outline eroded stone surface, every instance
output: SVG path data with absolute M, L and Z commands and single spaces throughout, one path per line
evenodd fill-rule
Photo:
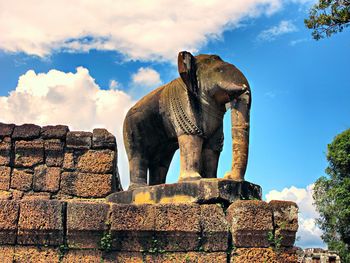
M 179 252 L 175 253 L 160 253 L 156 255 L 147 255 L 145 261 L 147 262 L 156 263 L 160 262 L 165 263 L 173 263 L 177 262 L 188 263 L 226 263 L 227 261 L 227 256 L 225 252 L 216 252 L 212 253 L 200 252 L 188 252 L 186 253 L 182 252 Z
M 240 182 L 224 179 L 203 179 L 195 181 L 184 182 L 172 184 L 164 184 L 140 188 L 111 194 L 107 199 L 111 202 L 129 204 L 141 204 L 172 203 L 223 203 L 227 205 L 235 200 L 252 198 L 257 199 L 261 199 L 261 187 L 246 181 Z
M 197 204 L 157 204 L 155 207 L 155 239 L 157 240 L 159 248 L 166 251 L 194 251 L 199 249 L 200 245 L 200 233 L 201 229 L 200 224 L 200 206 Z
M 104 257 L 104 263 L 116 263 L 114 262 L 123 263 L 131 263 L 129 262 L 136 263 L 142 263 L 146 262 L 142 253 L 138 252 L 112 252 L 105 256 Z
M 5 263 L 13 263 L 14 256 L 15 250 L 14 251 L 15 247 L 13 246 L 0 246 L 0 262 Z
M 287 251 L 281 250 L 283 251 L 275 251 L 271 248 L 238 248 L 240 249 L 235 249 L 231 256 L 231 263 L 242 263 L 253 262 L 262 263 L 266 262 L 273 263 L 294 263 L 298 262 L 298 258 L 294 250 Z
M 263 201 L 253 200 L 240 200 L 233 202 L 226 212 L 228 222 L 229 222 L 231 230 L 233 244 L 237 247 L 269 247 L 268 233 L 273 232 L 272 217 L 272 212 L 267 203 Z
M 0 123 L 0 138 L 6 137 L 10 137 L 12 135 L 15 125 L 13 124 L 8 124 Z
M 49 125 L 50 126 L 43 126 L 41 129 L 41 137 L 44 139 L 65 139 L 66 135 L 67 134 L 69 130 L 68 126 L 62 125 L 57 125 L 53 126 Z
M 37 125 L 31 124 L 22 124 L 24 125 L 17 126 L 15 127 L 12 135 L 12 139 L 17 140 L 30 140 L 34 139 L 39 138 L 40 134 L 41 127 Z
M 146 251 L 151 249 L 154 244 L 153 232 L 155 227 L 155 210 L 154 206 L 145 204 L 143 205 L 136 205 L 114 204 L 112 205 L 111 214 L 110 227 L 113 239 L 113 243 L 112 244 L 114 249 L 124 251 L 139 251 L 141 250 Z
M 273 214 L 273 221 L 275 232 L 275 238 L 282 238 L 281 243 L 282 246 L 291 247 L 294 245 L 297 229 L 298 231 L 298 207 L 295 202 L 283 201 L 273 200 L 269 202 L 270 209 L 271 207 Z
M 77 246 L 80 248 L 99 248 L 99 243 L 103 235 L 108 228 L 108 217 L 109 205 L 105 203 L 77 202 L 71 201 L 67 203 L 67 237 L 68 245 L 73 246 Z
M 200 205 L 200 217 L 201 221 L 200 221 L 202 232 L 201 242 L 201 246 L 204 251 L 225 251 L 228 249 L 229 233 L 229 225 L 226 219 L 223 209 L 220 204 L 214 204 L 210 205 Z
M 14 258 L 14 262 L 19 263 L 59 263 L 60 261 L 59 262 L 60 253 L 58 249 L 54 248 L 47 247 L 25 246 L 16 246 L 15 249 Z
M 4 200 L 0 200 L 0 244 L 15 244 L 17 231 L 17 224 L 19 209 L 19 205 L 16 201 Z
M 45 152 L 46 159 L 45 162 L 47 166 L 55 166 L 59 167 L 62 166 L 63 162 L 64 154 L 64 143 L 60 141 L 62 140 L 56 139 L 51 139 L 49 140 L 45 140 L 44 144 Z
M 66 147 L 69 149 L 87 149 L 91 148 L 92 140 L 92 134 L 91 132 L 75 131 L 71 131 L 73 132 L 68 132 L 66 138 Z
M 60 262 L 64 263 L 81 262 L 81 263 L 85 262 L 92 263 L 99 263 L 104 262 L 102 259 L 102 252 L 98 250 L 69 250 L 64 256 L 62 261 Z
M 75 169 L 74 155 L 73 152 L 65 152 L 64 156 L 63 167 L 66 170 L 70 170 L 70 171 Z
M 10 167 L 2 166 L 0 166 L 0 190 L 8 190 L 10 185 L 10 181 L 11 169 Z
M 116 139 L 114 135 L 109 132 L 105 129 L 99 128 L 97 128 L 93 130 L 92 144 L 92 148 L 95 149 L 108 149 L 115 150 L 116 148 Z
M 40 164 L 44 162 L 44 144 L 42 140 L 34 140 L 32 141 L 17 141 L 15 144 L 15 166 L 18 167 L 32 167 L 35 165 Z
M 114 165 L 115 155 L 114 151 L 109 150 L 97 151 L 93 150 L 89 150 L 81 156 L 78 159 L 77 167 L 79 171 L 83 172 L 92 173 L 113 173 L 113 169 Z
M 69 172 L 65 172 L 61 174 L 61 193 L 81 197 L 87 197 L 92 198 L 105 197 L 112 192 L 112 174 L 93 174 L 89 173 Z
M 48 167 L 45 165 L 39 165 L 41 166 L 37 166 L 34 170 L 33 187 L 34 191 L 38 191 L 57 192 L 59 189 L 61 169 L 62 168 L 56 167 Z
M 16 189 L 22 191 L 28 191 L 32 189 L 33 175 L 33 171 L 30 169 L 13 169 L 11 179 L 11 188 Z
M 5 139 L 0 139 L 0 167 L 1 165 L 6 166 L 10 166 L 11 159 L 12 155 L 11 150 L 12 146 L 11 143 L 11 139 L 8 137 L 3 138 Z
M 20 213 L 18 225 L 18 233 L 17 244 L 34 245 L 58 245 L 62 244 L 64 231 L 63 226 L 63 209 L 64 205 L 62 202 L 51 200 L 28 200 L 20 202 Z

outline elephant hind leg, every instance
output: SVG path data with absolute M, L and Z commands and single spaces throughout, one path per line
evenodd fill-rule
M 139 156 L 134 156 L 129 159 L 130 180 L 130 183 L 129 190 L 134 189 L 140 187 L 147 186 L 147 176 L 148 160 Z
M 151 162 L 149 169 L 149 185 L 153 185 L 164 184 L 166 181 L 166 176 L 175 151 L 172 151 L 167 154 L 162 155 L 162 157 L 156 159 L 159 159 L 156 161 Z

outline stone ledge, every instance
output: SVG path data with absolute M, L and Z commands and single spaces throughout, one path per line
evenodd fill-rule
M 218 179 L 203 179 L 196 181 L 183 182 L 172 184 L 164 184 L 139 188 L 122 192 L 113 193 L 106 198 L 109 202 L 124 204 L 141 204 L 174 203 L 197 203 L 201 204 L 220 203 L 227 205 L 236 200 L 245 199 L 254 199 L 261 200 L 261 187 L 246 181 L 241 182 L 224 179 Z

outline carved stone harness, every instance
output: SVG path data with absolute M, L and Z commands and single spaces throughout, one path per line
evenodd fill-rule
M 201 123 L 201 111 L 204 111 L 214 117 L 222 120 L 224 113 L 216 108 L 205 100 L 205 98 L 201 97 L 199 99 L 190 94 L 185 85 L 180 79 L 175 79 L 169 86 L 165 91 L 165 98 L 166 108 L 170 110 L 169 114 L 176 131 L 181 132 L 185 134 L 192 135 L 205 136 Z

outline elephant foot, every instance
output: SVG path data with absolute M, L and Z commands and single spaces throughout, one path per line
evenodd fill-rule
M 179 178 L 179 182 L 190 181 L 194 181 L 202 179 L 201 175 L 199 173 L 195 172 L 183 172 L 185 173 L 181 173 Z
M 226 172 L 224 176 L 224 179 L 227 179 L 236 181 L 240 182 L 244 181 L 244 177 L 242 177 L 239 173 L 232 171 L 228 171 L 230 172 Z
M 145 184 L 139 183 L 130 183 L 128 190 L 133 190 L 141 187 L 145 187 L 149 185 Z

